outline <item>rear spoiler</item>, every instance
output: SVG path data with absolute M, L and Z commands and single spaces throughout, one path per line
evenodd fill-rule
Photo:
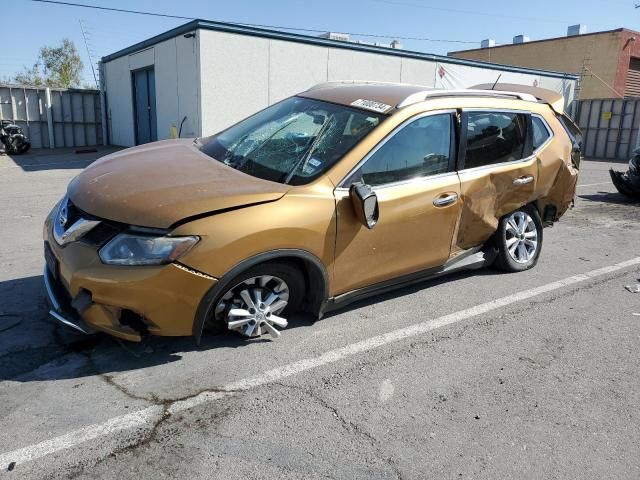
M 547 89 L 525 85 L 505 83 L 499 83 L 495 84 L 490 83 L 477 85 L 469 88 L 478 89 L 515 92 L 529 94 L 541 101 L 550 105 L 555 112 L 559 114 L 564 114 L 564 99 L 563 95 L 555 91 Z

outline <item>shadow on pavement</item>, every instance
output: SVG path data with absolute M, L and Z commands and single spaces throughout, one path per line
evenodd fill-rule
M 102 333 L 86 336 L 60 324 L 48 316 L 42 275 L 0 282 L 0 344 L 0 381 L 5 380 L 24 382 L 70 379 L 135 370 L 180 361 L 185 353 L 215 349 L 249 348 L 253 343 L 271 342 L 269 336 L 253 339 L 247 339 L 237 334 L 228 332 L 205 333 L 199 346 L 193 337 L 146 337 L 142 343 L 125 342 Z M 470 276 L 482 277 L 501 274 L 489 269 L 456 273 L 443 277 L 419 283 L 352 303 L 338 310 L 328 313 L 326 317 L 332 316 L 386 300 L 398 298 L 438 284 Z M 312 315 L 304 314 L 290 318 L 290 329 L 312 326 L 316 320 Z
M 23 171 L 28 172 L 47 170 L 72 169 L 79 169 L 84 168 L 99 158 L 106 155 L 114 152 L 120 149 L 120 147 L 107 147 L 101 146 L 99 147 L 59 148 L 55 149 L 39 149 L 33 150 L 21 155 L 11 155 L 0 151 L 0 164 L 6 163 L 10 166 L 14 165 L 20 167 Z
M 502 271 L 498 271 L 488 267 L 474 270 L 464 270 L 428 280 L 423 280 L 411 285 L 405 286 L 397 289 L 374 295 L 368 298 L 357 300 L 344 306 L 326 313 L 323 318 L 327 318 L 356 309 L 365 307 L 392 299 L 396 299 L 413 294 L 425 289 L 442 284 L 473 276 L 483 277 L 509 274 Z
M 616 204 L 621 205 L 636 205 L 640 204 L 639 202 L 627 196 L 621 194 L 617 192 L 598 192 L 594 194 L 582 194 L 577 196 L 584 200 L 592 201 L 596 202 Z
M 0 282 L 0 367 L 0 379 L 21 382 L 67 379 L 141 369 L 153 366 L 179 361 L 186 352 L 246 347 L 254 343 L 270 342 L 269 336 L 249 340 L 234 333 L 205 333 L 199 346 L 193 337 L 149 337 L 140 343 L 126 342 L 101 333 L 93 335 L 83 335 L 58 323 L 49 316 L 42 275 Z M 304 315 L 291 319 L 291 329 L 312 325 L 315 320 L 310 316 Z

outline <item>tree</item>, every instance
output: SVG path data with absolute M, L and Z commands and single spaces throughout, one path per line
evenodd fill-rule
M 36 63 L 30 68 L 24 68 L 23 72 L 16 75 L 13 79 L 14 82 L 23 85 L 44 86 L 66 88 L 79 87 L 81 83 L 81 75 L 84 65 L 72 40 L 64 38 L 59 47 L 50 47 L 46 46 L 41 48 Z
M 23 72 L 16 75 L 8 83 L 16 83 L 21 85 L 36 86 L 40 87 L 44 85 L 45 83 L 43 78 L 38 64 L 36 63 L 28 70 L 25 66 Z

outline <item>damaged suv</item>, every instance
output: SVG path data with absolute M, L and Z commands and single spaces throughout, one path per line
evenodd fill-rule
M 64 198 L 54 208 L 45 222 L 45 280 L 53 318 L 84 332 L 99 331 L 138 342 L 145 334 L 200 337 L 205 327 L 219 325 L 252 338 L 267 332 L 276 338 L 295 312 L 305 310 L 319 317 L 329 310 L 365 296 L 462 269 L 492 265 L 513 273 L 534 267 L 542 249 L 543 227 L 553 224 L 573 203 L 581 151 L 562 111 L 563 97 L 547 90 L 511 85 L 449 91 L 402 84 L 338 82 L 320 85 L 271 106 L 216 135 L 199 139 L 162 141 L 124 150 L 101 158 L 73 179 Z

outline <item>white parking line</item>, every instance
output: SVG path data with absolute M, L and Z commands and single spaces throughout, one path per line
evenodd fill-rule
M 513 294 L 440 317 L 376 336 L 329 351 L 315 357 L 305 359 L 267 371 L 256 376 L 247 378 L 228 384 L 215 392 L 206 392 L 189 399 L 177 401 L 170 406 L 167 413 L 174 414 L 210 402 L 218 400 L 237 391 L 245 391 L 281 380 L 321 366 L 337 362 L 346 358 L 401 340 L 422 335 L 439 328 L 449 325 L 534 297 L 640 264 L 640 256 L 626 261 L 567 278 Z M 151 406 L 134 412 L 113 418 L 103 423 L 91 425 L 31 446 L 0 454 L 0 468 L 6 468 L 12 462 L 19 464 L 38 459 L 50 454 L 71 448 L 91 440 L 145 425 L 159 418 L 163 411 L 161 406 Z
M 577 188 L 594 186 L 610 184 L 613 184 L 610 182 L 600 182 L 598 183 L 597 183 L 577 185 Z

